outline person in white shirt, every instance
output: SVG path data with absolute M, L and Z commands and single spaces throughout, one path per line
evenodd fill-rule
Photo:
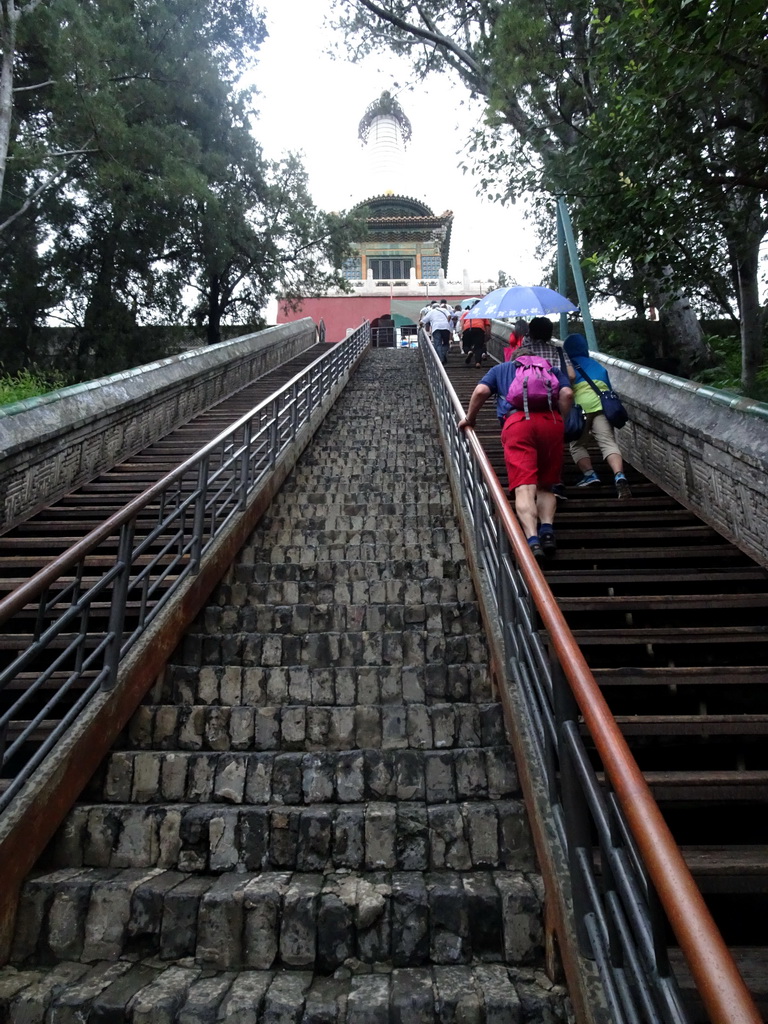
M 422 323 L 429 331 L 434 345 L 442 364 L 446 364 L 452 335 L 451 312 L 447 304 L 443 303 L 430 309 L 422 319 Z

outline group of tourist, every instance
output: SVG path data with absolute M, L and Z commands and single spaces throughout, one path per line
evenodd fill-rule
M 571 456 L 582 474 L 575 486 L 584 488 L 600 482 L 586 447 L 591 437 L 614 474 L 614 486 L 620 500 L 632 497 L 613 429 L 603 413 L 599 392 L 611 390 L 606 368 L 590 357 L 586 339 L 580 334 L 571 334 L 565 340 L 562 351 L 552 342 L 553 324 L 544 316 L 513 325 L 506 361 L 492 366 L 479 381 L 470 399 L 468 410 L 458 427 L 474 427 L 478 413 L 489 397 L 495 396 L 510 492 L 514 492 L 515 510 L 534 557 L 539 561 L 552 557 L 558 548 L 553 525 L 558 497 L 565 497 L 562 478 L 564 443 L 564 421 L 575 402 L 586 413 L 582 435 L 569 444 Z M 523 400 L 517 401 L 522 389 Z
M 474 319 L 457 304 L 452 309 L 446 300 L 434 300 L 419 312 L 419 326 L 431 340 L 441 361 L 445 366 L 453 337 L 459 339 L 465 357 L 465 366 L 474 361 L 475 367 L 480 367 L 487 351 L 487 341 L 490 336 L 491 321 L 487 319 Z

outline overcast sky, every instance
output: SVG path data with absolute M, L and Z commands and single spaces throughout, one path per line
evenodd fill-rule
M 495 279 L 501 269 L 522 285 L 542 284 L 545 271 L 535 257 L 535 240 L 523 217 L 522 205 L 502 207 L 476 197 L 474 178 L 458 169 L 467 129 L 482 116 L 482 106 L 470 102 L 467 90 L 446 75 L 436 76 L 434 83 L 408 91 L 408 68 L 387 55 L 373 57 L 363 65 L 327 57 L 330 32 L 322 26 L 330 5 L 326 0 L 258 0 L 267 13 L 268 36 L 253 76 L 260 93 L 257 135 L 268 157 L 276 158 L 289 151 L 302 152 L 314 201 L 321 209 L 342 211 L 369 197 L 362 174 L 363 147 L 357 136 L 358 124 L 368 105 L 387 89 L 395 94 L 412 125 L 414 134 L 405 155 L 414 177 L 407 194 L 423 201 L 438 215 L 449 209 L 455 213 L 447 278 L 460 281 L 466 268 L 472 280 Z

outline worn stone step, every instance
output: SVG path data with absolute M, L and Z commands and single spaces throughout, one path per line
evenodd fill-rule
M 269 529 L 259 533 L 265 542 L 265 550 L 275 544 L 281 547 L 304 546 L 311 549 L 341 546 L 353 548 L 362 546 L 400 545 L 404 548 L 420 546 L 434 547 L 444 545 L 452 545 L 460 542 L 460 532 L 457 525 L 441 522 L 439 526 L 428 524 L 418 528 L 408 527 L 381 526 L 377 529 L 361 529 L 348 526 L 336 529 L 327 528 L 321 529 L 313 528 L 303 521 L 294 518 L 285 528 L 278 528 L 273 524 Z
M 506 739 L 500 703 L 443 703 L 375 705 L 321 706 L 284 704 L 260 707 L 239 706 L 146 704 L 140 707 L 132 718 L 125 736 L 125 746 L 132 748 L 170 750 L 243 750 L 322 751 L 370 748 L 423 750 L 502 745 Z
M 464 552 L 459 558 L 451 559 L 436 557 L 367 559 L 340 556 L 330 560 L 316 559 L 310 564 L 271 558 L 267 551 L 262 559 L 255 557 L 255 545 L 247 546 L 241 551 L 237 562 L 228 573 L 224 582 L 247 583 L 286 581 L 315 581 L 333 584 L 362 582 L 371 583 L 381 580 L 402 582 L 426 579 L 470 580 L 471 576 Z
M 314 463 L 309 459 L 302 461 L 296 474 L 296 483 L 306 488 L 312 487 L 322 495 L 322 486 L 329 482 L 340 483 L 345 487 L 387 493 L 388 485 L 411 481 L 419 485 L 422 491 L 445 482 L 445 469 L 436 458 L 429 459 L 429 464 L 422 464 L 418 470 L 407 462 L 408 454 L 402 447 L 394 459 L 384 454 L 367 450 L 362 437 L 350 437 L 351 444 L 346 446 L 341 442 L 335 447 L 324 447 L 321 439 L 314 453 Z
M 218 1021 L 233 1024 L 274 1024 L 299 1021 L 308 1024 L 499 1024 L 520 1020 L 530 1024 L 554 1024 L 567 1019 L 568 1007 L 565 990 L 551 983 L 540 969 L 489 963 L 408 968 L 364 965 L 359 963 L 337 969 L 333 976 L 288 969 L 234 972 L 205 970 L 188 959 L 168 963 L 148 958 L 141 960 L 98 961 L 92 965 L 68 961 L 55 966 L 0 971 L 0 1016 L 9 1022 L 81 1024 L 84 1020 L 126 1024 L 211 1024 Z
M 374 666 L 314 667 L 299 665 L 284 668 L 215 664 L 195 664 L 195 651 L 188 649 L 186 653 L 193 664 L 180 664 L 184 651 L 177 651 L 174 661 L 168 665 L 149 698 L 153 703 L 244 705 L 255 707 L 283 703 L 328 706 L 332 705 L 432 703 L 450 701 L 487 702 L 491 696 L 491 680 L 486 662 L 446 664 L 442 662 L 400 666 L 382 665 Z
M 397 800 L 435 804 L 516 798 L 520 795 L 518 775 L 509 746 L 480 748 L 455 748 L 448 750 L 362 750 L 304 753 L 246 752 L 114 751 L 109 755 L 89 794 L 94 799 L 142 804 L 165 802 L 310 805 L 320 803 L 360 803 L 370 800 Z
M 487 663 L 487 645 L 481 632 L 450 634 L 414 628 L 387 632 L 376 630 L 352 630 L 332 632 L 309 632 L 297 635 L 275 633 L 263 634 L 250 632 L 207 634 L 188 631 L 180 647 L 182 663 L 197 665 L 230 665 L 276 667 L 304 666 L 319 667 L 337 667 L 411 666 L 443 663 L 448 666 L 469 663 Z
M 431 805 L 372 801 L 366 804 L 246 807 L 209 804 L 78 804 L 70 813 L 46 853 L 44 867 L 162 868 L 191 872 L 237 872 L 276 869 L 320 872 L 344 870 L 468 870 L 491 867 L 534 871 L 534 855 L 522 801 L 510 800 Z
M 391 542 L 381 541 L 360 542 L 355 544 L 339 541 L 313 546 L 306 544 L 304 538 L 294 544 L 269 544 L 269 538 L 260 537 L 244 551 L 245 561 L 269 561 L 273 563 L 294 563 L 307 566 L 326 561 L 346 561 L 383 562 L 391 560 L 417 561 L 422 560 L 440 560 L 457 561 L 465 558 L 465 550 L 460 540 L 426 540 L 421 543 L 406 544 L 399 539 Z
M 93 963 L 127 956 L 154 955 L 162 959 L 192 957 L 198 966 L 217 970 L 268 969 L 277 966 L 331 972 L 353 958 L 368 964 L 384 963 L 411 967 L 506 961 L 517 965 L 542 965 L 541 879 L 519 871 L 428 872 L 304 873 L 290 871 L 205 875 L 154 869 L 67 868 L 29 877 L 23 888 L 11 958 L 17 966 L 63 960 Z
M 438 510 L 453 510 L 445 470 L 434 472 L 432 479 L 421 481 L 416 473 L 407 470 L 392 472 L 372 478 L 368 472 L 359 480 L 340 476 L 331 487 L 326 480 L 314 478 L 315 490 L 310 489 L 307 484 L 311 482 L 300 471 L 282 485 L 281 492 L 288 501 L 295 496 L 297 506 L 330 507 L 334 504 L 364 504 L 368 502 L 390 502 L 396 505 L 415 504 L 428 504 Z M 355 452 L 351 448 L 350 457 Z
M 435 602 L 365 603 L 349 604 L 336 601 L 316 603 L 250 604 L 239 605 L 211 604 L 199 615 L 191 628 L 192 635 L 202 632 L 208 636 L 220 633 L 302 636 L 316 634 L 380 633 L 384 635 L 394 632 L 419 631 L 429 634 L 455 636 L 480 632 L 482 627 L 477 602 L 471 601 Z
M 357 580 L 317 579 L 257 581 L 219 584 L 207 607 L 218 606 L 232 608 L 297 605 L 310 606 L 335 604 L 347 606 L 446 606 L 476 603 L 473 585 L 469 578 L 458 580 L 428 577 L 420 579 L 365 579 Z
M 302 518 L 322 514 L 329 517 L 365 518 L 373 516 L 379 519 L 391 518 L 395 521 L 409 517 L 428 518 L 431 522 L 436 515 L 455 514 L 449 492 L 442 491 L 435 500 L 415 500 L 410 492 L 400 494 L 398 500 L 394 500 L 391 492 L 378 495 L 370 494 L 349 496 L 342 488 L 323 494 L 319 502 L 313 502 L 305 495 L 295 489 L 288 491 L 285 484 L 274 498 L 267 515 L 287 515 L 295 518 L 298 512 Z
M 367 506 L 340 506 L 334 501 L 319 507 L 315 515 L 308 511 L 297 519 L 294 503 L 290 501 L 277 508 L 275 502 L 271 507 L 272 511 L 265 514 L 259 522 L 259 530 L 265 532 L 274 530 L 295 529 L 300 525 L 304 529 L 313 531 L 342 530 L 372 531 L 377 536 L 382 529 L 402 531 L 409 529 L 433 529 L 438 519 L 438 527 L 453 526 L 453 521 L 445 522 L 445 508 L 435 510 L 426 505 L 420 506 L 420 511 L 407 512 L 390 506 L 386 511 L 376 511 Z

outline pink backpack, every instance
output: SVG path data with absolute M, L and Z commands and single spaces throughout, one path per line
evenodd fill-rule
M 548 360 L 534 356 L 522 355 L 513 360 L 516 371 L 505 399 L 515 409 L 524 411 L 527 419 L 531 411 L 543 411 L 555 409 L 560 388 L 560 383 Z

